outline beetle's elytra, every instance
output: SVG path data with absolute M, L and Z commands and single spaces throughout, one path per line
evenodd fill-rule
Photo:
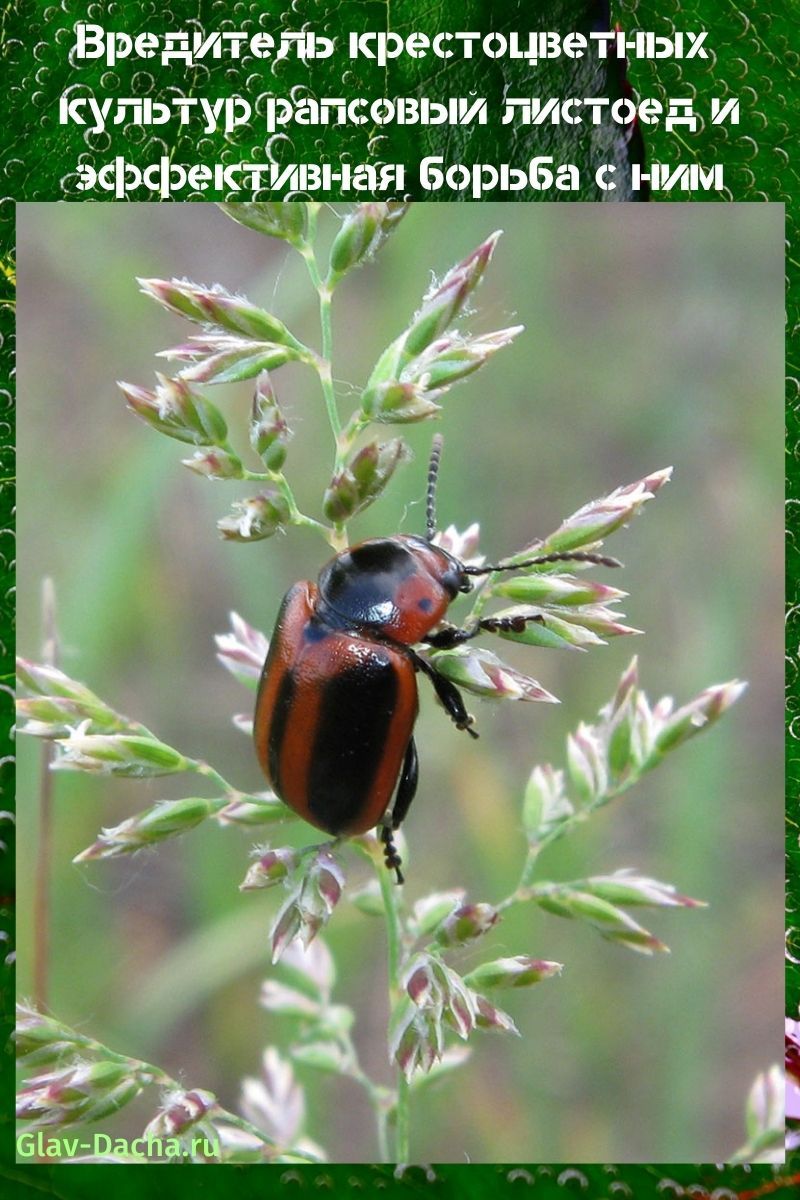
M 254 721 L 255 744 L 261 767 L 277 795 L 304 820 L 333 835 L 357 834 L 381 825 L 387 866 L 404 882 L 392 835 L 404 819 L 417 789 L 418 765 L 413 730 L 418 711 L 417 672 L 426 674 L 455 726 L 477 737 L 458 688 L 412 647 L 418 643 L 442 649 L 455 646 L 485 631 L 522 628 L 527 618 L 485 618 L 465 628 L 441 624 L 452 600 L 472 587 L 470 576 L 552 561 L 573 560 L 618 565 L 615 560 L 592 554 L 560 553 L 502 566 L 468 567 L 432 542 L 435 532 L 435 493 L 442 438 L 435 436 L 428 478 L 427 537 L 402 534 L 365 541 L 334 557 L 323 567 L 316 585 L 306 580 L 293 585 L 282 602 L 259 686 Z

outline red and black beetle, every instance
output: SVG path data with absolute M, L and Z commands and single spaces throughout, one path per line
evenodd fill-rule
M 436 531 L 435 495 L 442 439 L 435 435 L 428 476 L 426 537 L 405 534 L 367 540 L 337 555 L 322 568 L 316 585 L 307 580 L 294 584 L 282 602 L 259 685 L 254 722 L 254 738 L 260 765 L 277 795 L 304 820 L 333 835 L 355 835 L 381 824 L 386 863 L 404 882 L 392 834 L 403 822 L 418 786 L 418 762 L 412 730 L 418 713 L 417 671 L 426 674 L 455 726 L 477 737 L 458 688 L 436 670 L 435 663 L 412 648 L 419 643 L 440 649 L 455 647 L 484 631 L 521 630 L 529 617 L 483 618 L 464 628 L 441 623 L 453 599 L 472 588 L 471 576 L 554 561 L 581 561 L 617 566 L 616 560 L 585 553 L 557 553 L 499 566 L 468 567 L 432 542 Z

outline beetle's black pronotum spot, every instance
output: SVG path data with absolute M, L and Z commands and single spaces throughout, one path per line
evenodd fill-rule
M 394 611 L 398 587 L 417 570 L 414 556 L 406 547 L 390 539 L 375 539 L 339 556 L 331 562 L 320 578 L 320 590 L 323 600 L 338 616 L 355 625 L 382 625 L 390 620 Z
M 426 612 L 430 611 L 433 607 L 431 599 L 427 597 L 422 597 L 418 602 L 418 607 L 421 611 Z
M 342 561 L 349 558 L 351 566 L 359 572 L 378 573 L 391 572 L 396 579 L 402 579 L 413 573 L 416 568 L 413 556 L 404 546 L 391 539 L 377 539 L 357 547 L 347 555 L 342 556 Z
M 369 802 L 372 785 L 381 762 L 397 700 L 397 679 L 390 660 L 378 651 L 370 654 L 367 662 L 332 675 L 326 682 L 313 745 L 309 750 L 308 802 L 310 810 L 323 826 L 333 833 L 345 830 Z

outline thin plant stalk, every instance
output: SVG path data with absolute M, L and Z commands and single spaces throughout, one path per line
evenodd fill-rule
M 49 975 L 50 908 L 50 868 L 52 853 L 52 818 L 54 781 L 51 766 L 54 755 L 54 747 L 52 741 L 44 740 L 41 751 L 39 799 L 39 835 L 35 873 L 33 971 L 33 997 L 36 1008 L 43 1011 L 47 1008 Z M 52 580 L 48 577 L 42 582 L 42 661 L 51 666 L 58 666 L 58 639 L 56 617 L 55 594 Z
M 321 276 L 312 242 L 315 227 L 309 222 L 309 237 L 299 248 L 308 270 L 311 281 L 318 294 L 321 332 L 322 362 L 317 365 L 325 401 L 328 418 L 334 437 L 338 441 L 341 431 L 341 424 L 336 403 L 331 370 L 332 346 L 332 323 L 331 314 L 332 292 Z
M 306 264 L 311 281 L 318 295 L 321 338 L 321 358 L 316 360 L 315 366 L 319 377 L 329 423 L 335 444 L 334 473 L 340 470 L 354 439 L 349 427 L 343 431 L 337 405 L 332 373 L 333 334 L 332 327 L 332 304 L 333 288 L 321 277 L 313 245 L 316 228 L 316 212 L 310 214 L 307 239 L 298 248 Z M 327 536 L 332 548 L 339 552 L 347 547 L 348 541 L 344 523 L 337 522 Z
M 390 1009 L 401 995 L 400 975 L 402 960 L 402 926 L 399 908 L 399 892 L 390 873 L 379 864 L 377 868 L 386 919 L 387 945 Z M 407 1164 L 410 1160 L 409 1119 L 409 1088 L 404 1073 L 398 1064 L 396 1068 L 396 1097 L 394 1106 L 388 1117 L 381 1141 L 387 1143 L 384 1148 L 388 1153 L 388 1161 Z

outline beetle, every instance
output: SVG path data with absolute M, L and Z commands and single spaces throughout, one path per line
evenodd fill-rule
M 292 585 L 282 602 L 257 691 L 253 737 L 260 766 L 278 797 L 307 822 L 335 836 L 359 834 L 380 825 L 386 863 L 402 884 L 401 862 L 392 837 L 406 816 L 418 786 L 418 761 L 413 732 L 418 712 L 417 672 L 426 675 L 456 728 L 478 737 L 459 689 L 414 647 L 420 643 L 435 649 L 454 648 L 483 632 L 520 631 L 537 616 L 486 617 L 463 627 L 442 623 L 448 608 L 458 595 L 473 590 L 472 577 L 543 563 L 573 561 L 619 566 L 617 560 L 582 552 L 553 553 L 504 565 L 468 566 L 436 544 L 436 490 L 443 438 L 435 435 L 428 472 L 425 537 L 404 533 L 364 541 L 336 555 L 322 568 L 316 584 L 305 580 Z

